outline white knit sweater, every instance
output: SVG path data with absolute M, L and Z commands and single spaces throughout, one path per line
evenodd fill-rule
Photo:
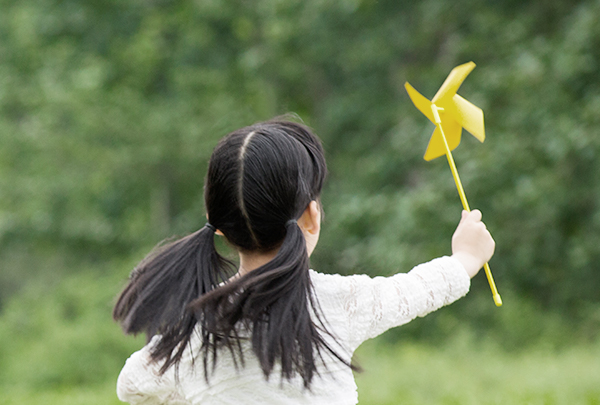
M 173 368 L 161 376 L 158 372 L 160 365 L 150 362 L 150 349 L 159 337 L 155 337 L 150 343 L 128 359 L 118 379 L 117 392 L 120 400 L 134 404 L 176 404 L 197 405 L 227 404 L 270 405 L 277 404 L 346 405 L 358 403 L 357 388 L 351 370 L 337 360 L 324 354 L 324 364 L 317 365 L 320 375 L 313 378 L 310 391 L 303 389 L 302 379 L 298 376 L 290 381 L 280 379 L 280 369 L 275 369 L 267 382 L 249 346 L 244 347 L 245 366 L 237 371 L 228 352 L 221 353 L 215 373 L 211 376 L 209 385 L 205 382 L 201 357 L 194 360 L 194 353 L 198 354 L 199 342 L 196 338 L 182 357 L 177 380 Z M 464 296 L 469 291 L 470 279 L 460 262 L 450 257 L 443 257 L 418 266 L 408 273 L 400 273 L 390 277 L 379 277 L 371 278 L 365 275 L 346 276 L 321 274 L 311 270 L 310 274 L 316 296 L 322 309 L 329 331 L 336 335 L 341 346 L 332 345 L 339 351 L 347 354 L 348 360 L 361 343 L 382 333 L 390 328 L 407 323 L 418 316 L 423 316 Z

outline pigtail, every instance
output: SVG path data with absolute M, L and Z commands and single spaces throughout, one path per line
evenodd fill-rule
M 121 323 L 125 333 L 134 334 L 145 332 L 148 339 L 157 334 L 163 335 L 151 353 L 154 359 L 164 359 L 163 371 L 179 361 L 197 322 L 195 315 L 186 309 L 189 304 L 200 296 L 213 290 L 224 280 L 230 277 L 235 271 L 234 265 L 219 255 L 216 251 L 214 243 L 214 227 L 208 224 L 200 230 L 183 238 L 159 247 L 149 254 L 133 271 L 129 283 L 119 297 L 113 311 L 113 318 Z
M 214 370 L 218 349 L 225 347 L 234 355 L 238 355 L 243 363 L 243 358 L 239 346 L 240 339 L 236 325 L 244 325 L 251 333 L 250 337 L 253 352 L 257 357 L 265 377 L 268 378 L 277 362 L 281 364 L 281 378 L 290 379 L 297 373 L 302 377 L 305 387 L 309 387 L 311 380 L 317 371 L 315 361 L 323 349 L 332 354 L 346 365 L 352 367 L 349 361 L 342 358 L 326 343 L 319 332 L 326 331 L 318 315 L 320 311 L 313 295 L 309 272 L 309 261 L 304 236 L 295 221 L 289 221 L 286 225 L 286 235 L 276 256 L 271 261 L 236 280 L 195 300 L 190 306 L 203 328 L 203 343 L 202 348 L 205 376 L 208 382 L 210 373 Z M 311 317 L 311 308 L 316 317 L 316 324 Z

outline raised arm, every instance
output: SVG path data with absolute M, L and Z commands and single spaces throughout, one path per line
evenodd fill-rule
M 481 213 L 476 210 L 469 213 L 464 212 L 452 239 L 453 257 L 442 257 L 417 266 L 408 273 L 400 273 L 390 277 L 372 277 L 361 275 L 344 277 L 338 275 L 328 276 L 320 275 L 321 294 L 328 303 L 324 305 L 329 323 L 335 323 L 349 345 L 348 349 L 355 350 L 364 340 L 375 337 L 390 328 L 404 324 L 419 316 L 423 316 L 453 302 L 466 294 L 470 286 L 469 278 L 473 277 L 492 256 L 494 249 L 494 242 L 481 219 Z

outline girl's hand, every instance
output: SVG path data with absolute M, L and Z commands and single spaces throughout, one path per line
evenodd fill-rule
M 475 210 L 468 212 L 463 210 L 461 220 L 454 233 L 452 239 L 452 256 L 462 263 L 470 277 L 474 277 L 483 266 L 487 262 L 491 259 L 495 249 L 495 243 L 491 235 L 483 222 L 481 222 L 482 215 L 479 210 Z

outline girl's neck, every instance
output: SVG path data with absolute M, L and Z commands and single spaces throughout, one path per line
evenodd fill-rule
M 269 252 L 263 253 L 239 253 L 240 260 L 240 264 L 238 272 L 238 276 L 242 276 L 267 263 L 275 257 L 277 253 L 277 249 Z

